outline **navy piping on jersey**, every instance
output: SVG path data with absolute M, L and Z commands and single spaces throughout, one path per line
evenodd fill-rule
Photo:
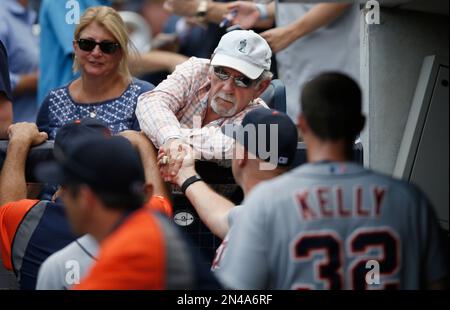
M 97 261 L 97 258 L 93 255 L 80 243 L 78 239 L 75 241 L 78 246 L 92 259 L 96 261 Z

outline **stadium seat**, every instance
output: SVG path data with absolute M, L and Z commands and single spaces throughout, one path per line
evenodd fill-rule
M 282 81 L 278 79 L 273 79 L 267 89 L 261 94 L 260 98 L 266 102 L 270 108 L 286 113 L 286 91 L 285 86 Z

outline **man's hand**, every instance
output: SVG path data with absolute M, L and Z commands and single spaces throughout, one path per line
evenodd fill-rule
M 164 145 L 160 147 L 158 154 L 157 161 L 160 167 L 161 175 L 166 182 L 170 181 L 172 177 L 176 176 L 183 162 L 185 155 L 185 150 L 183 147 L 183 141 L 180 139 L 169 139 Z
M 311 33 L 324 26 L 329 24 L 339 17 L 353 5 L 350 3 L 321 3 L 316 5 L 310 10 L 308 12 L 292 23 L 283 27 L 279 27 L 265 31 L 261 35 L 269 44 L 274 54 L 284 49 L 297 40 Z
M 25 165 L 29 150 L 31 146 L 43 143 L 48 137 L 45 132 L 41 132 L 40 133 L 35 123 L 16 123 L 8 127 L 8 135 L 10 139 L 5 160 L 0 173 L 0 206 L 8 202 L 9 202 L 27 198 L 27 189 L 25 177 Z
M 47 133 L 43 132 L 39 132 L 39 131 L 35 123 L 20 122 L 22 123 L 11 124 L 8 129 L 8 136 L 11 143 L 18 141 L 25 143 L 31 146 L 38 145 L 42 143 L 48 139 Z
M 171 12 L 177 15 L 189 17 L 195 16 L 197 12 L 197 9 L 199 5 L 199 0 L 166 0 L 164 4 L 164 8 L 170 12 Z
M 233 25 L 239 24 L 242 29 L 249 29 L 253 28 L 258 21 L 260 17 L 260 13 L 256 6 L 253 2 L 243 1 L 235 1 L 226 6 L 229 11 L 230 12 L 224 16 L 224 18 L 228 17 L 229 19 L 229 15 L 233 11 L 237 13 L 231 21 Z
M 195 170 L 195 161 L 194 152 L 190 146 L 186 144 L 181 144 L 182 152 L 184 156 L 181 161 L 181 164 L 179 168 L 175 169 L 174 166 L 179 164 L 179 162 L 173 160 L 169 160 L 167 154 L 163 152 L 160 148 L 158 155 L 157 160 L 160 172 L 166 182 L 170 182 L 176 184 L 181 187 L 182 184 L 189 178 L 197 174 Z M 168 171 L 174 171 L 177 170 L 177 174 L 173 174 Z
M 179 185 L 183 183 L 185 179 L 195 174 L 194 165 L 194 158 L 195 160 L 194 152 L 191 147 L 179 139 L 171 139 L 164 144 L 159 150 L 157 160 L 161 175 L 165 181 L 175 183 Z M 182 166 L 183 168 L 183 173 L 179 173 Z

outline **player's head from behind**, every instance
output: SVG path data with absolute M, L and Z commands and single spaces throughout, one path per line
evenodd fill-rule
M 346 156 L 350 159 L 353 144 L 356 138 L 360 133 L 364 126 L 365 118 L 362 113 L 362 96 L 360 88 L 356 82 L 351 78 L 344 74 L 335 72 L 322 73 L 305 84 L 301 96 L 301 113 L 298 123 L 305 142 L 308 147 L 313 143 L 322 143 L 327 142 L 343 146 Z
M 275 110 L 263 108 L 257 108 L 247 113 L 240 125 L 226 125 L 222 127 L 223 133 L 236 140 L 235 147 L 235 152 L 232 161 L 232 168 L 233 174 L 237 182 L 242 186 L 241 182 L 244 174 L 265 179 L 276 176 L 283 173 L 289 169 L 294 159 L 296 152 L 298 137 L 297 128 L 290 118 L 284 113 Z
M 142 206 L 144 199 L 144 176 L 143 167 L 139 155 L 129 142 L 124 137 L 108 137 L 96 135 L 89 137 L 83 137 L 73 140 L 70 148 L 65 152 L 55 154 L 56 161 L 51 163 L 43 164 L 38 168 L 37 175 L 42 181 L 62 185 L 61 197 L 66 207 L 66 211 L 74 232 L 79 234 L 90 233 L 100 240 L 124 214 L 136 210 Z

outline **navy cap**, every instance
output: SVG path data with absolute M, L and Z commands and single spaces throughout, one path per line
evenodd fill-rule
M 107 137 L 112 135 L 110 130 L 106 124 L 96 119 L 90 118 L 84 118 L 86 119 L 76 120 L 70 123 L 63 125 L 58 131 L 55 137 L 54 146 L 54 152 L 66 152 L 72 145 L 73 140 L 85 137 L 96 136 L 96 135 L 103 136 Z
M 296 125 L 293 122 L 286 114 L 276 110 L 263 108 L 257 108 L 247 113 L 243 119 L 241 125 L 236 125 L 230 124 L 222 127 L 222 132 L 226 135 L 234 139 L 242 145 L 249 152 L 253 154 L 260 159 L 274 164 L 278 166 L 290 166 L 293 161 L 296 154 L 298 139 L 298 133 Z
M 141 194 L 145 180 L 143 167 L 139 155 L 128 140 L 120 136 L 110 137 L 106 137 L 97 135 L 89 137 L 79 137 L 71 141 L 71 145 L 67 152 L 55 154 L 56 161 L 49 163 L 44 163 L 38 166 L 36 172 L 37 178 L 43 182 L 55 184 L 67 184 L 73 182 L 85 184 L 98 191 L 129 195 Z

